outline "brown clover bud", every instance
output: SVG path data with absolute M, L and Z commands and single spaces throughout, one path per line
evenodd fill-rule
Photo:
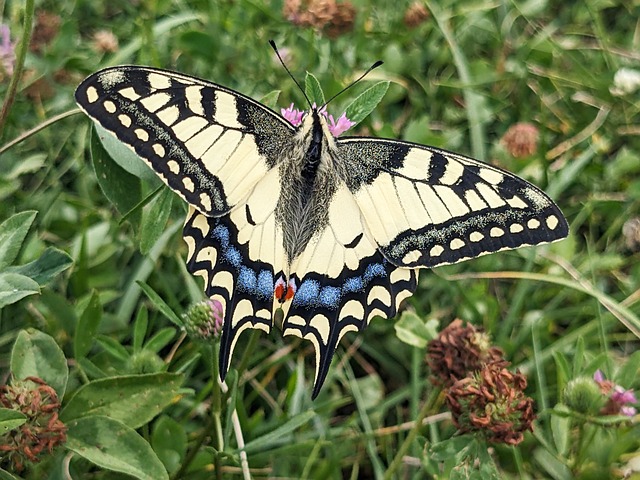
M 537 152 L 539 136 L 539 131 L 537 127 L 531 123 L 521 122 L 513 125 L 507 130 L 500 141 L 511 155 L 515 158 L 523 158 L 534 154 Z
M 405 12 L 404 16 L 403 21 L 406 26 L 411 29 L 415 28 L 421 24 L 427 19 L 429 18 L 429 12 L 423 3 L 419 1 L 414 1 L 408 8 Z
M 66 442 L 66 427 L 58 418 L 58 412 L 61 407 L 55 390 L 38 377 L 29 377 L 24 380 L 16 381 L 9 385 L 0 386 L 0 403 L 2 407 L 19 411 L 26 416 L 26 422 L 18 427 L 3 433 L 0 437 L 0 451 L 4 459 L 9 462 L 12 468 L 19 472 L 23 470 L 26 462 L 37 463 L 41 458 L 41 454 L 45 451 L 50 454 L 55 447 Z
M 481 371 L 457 381 L 446 391 L 446 402 L 451 411 L 454 424 L 462 432 L 479 432 L 485 435 L 489 442 L 517 445 L 522 442 L 524 438 L 523 431 L 532 430 L 532 423 L 536 417 L 533 410 L 533 400 L 525 395 L 523 391 L 527 384 L 526 378 L 523 374 L 511 372 L 505 368 L 504 362 L 499 361 L 485 365 Z
M 113 53 L 118 51 L 119 45 L 117 38 L 112 31 L 108 30 L 98 30 L 93 36 L 93 46 L 96 51 L 100 53 Z
M 353 26 L 356 12 L 355 7 L 349 2 L 338 3 L 334 0 L 285 0 L 283 8 L 283 16 L 295 25 L 303 27 L 312 27 L 320 31 L 325 31 L 327 35 L 334 38 L 345 32 L 350 30 Z
M 432 375 L 431 379 L 434 384 L 446 387 L 474 372 L 480 370 L 484 364 L 501 361 L 507 363 L 502 359 L 503 353 L 499 348 L 491 345 L 489 336 L 483 331 L 470 324 L 463 326 L 462 320 L 457 319 L 440 332 L 437 338 L 429 342 L 428 347 L 427 361 Z
M 36 15 L 35 23 L 32 34 L 29 47 L 30 50 L 37 53 L 42 52 L 45 46 L 49 45 L 58 34 L 60 29 L 61 19 L 59 15 L 45 11 L 39 11 Z

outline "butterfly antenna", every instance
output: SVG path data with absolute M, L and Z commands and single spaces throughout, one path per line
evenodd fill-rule
M 280 62 L 290 77 L 298 87 L 304 96 L 311 110 L 312 108 L 312 103 L 299 83 L 287 67 L 280 54 L 274 41 L 269 39 L 269 43 L 275 52 Z
M 340 91 L 334 95 L 328 100 L 322 106 L 319 110 L 321 110 L 324 108 L 332 101 L 337 97 L 352 87 L 364 78 L 368 74 L 374 69 L 382 65 L 384 61 L 378 60 L 361 75 L 361 76 L 345 87 Z

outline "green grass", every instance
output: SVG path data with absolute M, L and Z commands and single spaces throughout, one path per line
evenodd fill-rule
M 0 450 L 0 466 L 18 478 L 57 478 L 67 469 L 72 478 L 204 478 L 241 478 L 248 465 L 253 478 L 532 478 L 618 478 L 640 454 L 638 420 L 581 412 L 562 395 L 569 381 L 600 371 L 626 389 L 639 389 L 640 237 L 632 245 L 622 232 L 625 222 L 640 215 L 640 88 L 622 95 L 614 91 L 614 76 L 623 68 L 640 70 L 639 7 L 622 2 L 481 2 L 470 0 L 425 3 L 431 15 L 415 29 L 403 25 L 406 3 L 355 1 L 356 17 L 353 30 L 334 37 L 290 23 L 282 14 L 282 2 L 153 0 L 100 2 L 41 0 L 35 10 L 60 16 L 51 36 L 42 44 L 43 27 L 34 18 L 36 49 L 25 50 L 24 71 L 18 79 L 3 74 L 0 92 L 7 108 L 0 126 L 0 233 L 0 274 L 0 373 L 5 384 L 30 375 L 41 376 L 63 397 L 61 419 L 68 427 L 68 442 L 19 473 Z M 270 38 L 286 53 L 287 65 L 300 82 L 311 71 L 329 98 L 379 59 L 386 63 L 329 106 L 335 117 L 360 93 L 379 80 L 392 82 L 378 108 L 357 127 L 356 132 L 429 144 L 481 158 L 523 176 L 548 192 L 563 210 L 572 228 L 569 239 L 550 245 L 497 254 L 421 273 L 418 292 L 404 304 L 413 317 L 413 345 L 398 339 L 398 320 L 374 320 L 364 333 L 343 338 L 322 391 L 316 401 L 309 399 L 313 374 L 311 343 L 255 332 L 240 337 L 225 389 L 213 382 L 217 346 L 197 343 L 182 334 L 180 316 L 203 296 L 199 283 L 185 269 L 186 248 L 180 234 L 186 209 L 181 200 L 165 192 L 149 199 L 159 183 L 134 176 L 108 192 L 99 178 L 117 168 L 90 135 L 91 122 L 76 109 L 72 92 L 84 77 L 106 66 L 127 63 L 169 68 L 216 82 L 259 99 L 279 90 L 278 108 L 305 100 L 269 49 Z M 430 383 L 424 347 L 414 345 L 458 318 L 484 328 L 515 368 L 526 374 L 538 418 L 520 446 L 487 444 L 481 435 L 458 437 L 438 389 Z M 517 122 L 532 122 L 541 132 L 537 152 L 523 160 L 511 157 L 499 139 Z M 6 2 L 2 11 L 14 42 L 22 38 L 31 2 Z M 92 35 L 103 29 L 113 32 L 120 45 L 113 53 L 96 49 Z M 15 414 L 0 409 L 2 427 L 14 428 Z M 469 471 L 457 467 L 476 458 L 482 468 Z M 105 457 L 84 450 L 97 442 Z

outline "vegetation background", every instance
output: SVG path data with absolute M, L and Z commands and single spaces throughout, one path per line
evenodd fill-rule
M 301 0 L 297 1 L 113 0 L 28 0 L 0 2 L 3 29 L 0 47 L 3 106 L 0 119 L 0 354 L 4 409 L 0 409 L 0 478 L 212 478 L 348 478 L 640 478 L 640 435 L 635 415 L 603 415 L 607 392 L 591 379 L 597 370 L 627 394 L 629 409 L 636 402 L 630 390 L 639 387 L 640 285 L 640 4 L 636 1 L 588 0 L 583 2 L 446 0 L 417 2 Z M 279 336 L 247 332 L 241 339 L 224 392 L 213 380 L 215 348 L 184 337 L 181 314 L 203 298 L 199 285 L 184 269 L 186 249 L 179 233 L 186 207 L 166 191 L 122 218 L 158 185 L 121 171 L 90 134 L 91 122 L 76 109 L 72 92 L 85 76 L 111 64 L 142 64 L 172 69 L 204 78 L 282 107 L 305 102 L 269 48 L 268 39 L 275 39 L 296 79 L 312 71 L 328 96 L 337 92 L 379 58 L 386 62 L 361 84 L 329 105 L 334 116 L 373 81 L 390 80 L 388 93 L 354 133 L 410 140 L 464 153 L 507 168 L 542 187 L 559 203 L 571 225 L 571 237 L 553 245 L 498 254 L 421 273 L 419 288 L 400 321 L 375 320 L 363 334 L 343 339 L 320 397 L 311 402 L 311 345 Z M 528 377 L 527 395 L 535 400 L 536 422 L 518 446 L 489 442 L 482 431 L 460 436 L 425 363 L 426 342 L 456 317 L 484 329 L 512 366 Z M 51 389 L 22 379 L 39 376 L 54 390 L 62 407 L 59 419 L 42 407 L 30 416 L 7 400 L 9 389 L 26 388 L 31 407 L 57 403 Z M 17 433 L 25 424 L 38 429 L 34 438 Z

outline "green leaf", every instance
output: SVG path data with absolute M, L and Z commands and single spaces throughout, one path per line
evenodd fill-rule
M 110 355 L 115 359 L 119 360 L 122 362 L 127 362 L 130 357 L 129 351 L 116 340 L 110 337 L 103 335 L 98 335 L 96 339 L 97 343 Z
M 325 102 L 325 98 L 320 84 L 316 77 L 311 73 L 307 72 L 305 79 L 305 93 L 312 103 L 315 103 L 317 107 L 323 106 Z
M 40 378 L 55 390 L 60 400 L 64 397 L 69 373 L 66 359 L 63 352 L 51 336 L 33 329 L 20 331 L 13 346 L 10 363 L 10 370 L 16 379 L 21 380 L 31 376 Z
M 308 410 L 291 418 L 284 424 L 268 433 L 249 442 L 245 446 L 245 451 L 248 453 L 266 451 L 284 443 L 291 441 L 290 434 L 294 432 L 299 427 L 311 421 L 317 414 L 312 410 Z
M 10 473 L 4 470 L 0 469 L 0 480 L 21 480 L 21 478 L 19 477 L 17 477 Z
M 80 387 L 66 405 L 61 413 L 60 418 L 64 422 L 91 415 L 104 415 L 122 422 L 134 429 L 146 424 L 162 411 L 167 406 L 175 401 L 183 379 L 182 375 L 170 373 L 155 373 L 151 374 L 120 376 L 95 380 Z
M 140 237 L 140 250 L 143 255 L 147 255 L 164 231 L 171 211 L 172 203 L 174 196 L 173 192 L 168 188 L 163 188 L 158 195 L 155 196 L 143 210 Z
M 0 272 L 0 308 L 17 302 L 27 296 L 40 293 L 40 287 L 38 283 L 29 277 L 15 273 L 7 272 Z
M 569 416 L 557 415 L 553 414 L 556 412 L 563 412 L 569 414 L 571 410 L 565 405 L 557 403 L 553 410 L 551 410 L 550 426 L 552 435 L 556 449 L 556 452 L 561 456 L 565 456 L 569 449 L 570 443 L 569 445 L 571 430 L 571 419 Z
M 109 470 L 127 474 L 141 480 L 169 480 L 166 470 L 149 444 L 131 427 L 115 419 L 103 416 L 89 416 L 74 420 L 68 423 L 66 448 L 98 466 Z
M 176 334 L 176 329 L 173 327 L 165 327 L 152 336 L 147 342 L 144 346 L 144 350 L 147 350 L 151 352 L 158 353 L 167 345 L 169 344 Z
M 137 177 L 128 172 L 112 159 L 113 158 L 103 147 L 98 137 L 98 133 L 94 132 L 91 137 L 91 155 L 96 176 L 99 185 L 104 194 L 122 215 L 126 214 L 141 201 L 141 182 Z M 134 224 L 139 225 L 141 216 L 140 211 L 135 211 L 129 217 Z M 133 152 L 116 139 L 111 133 L 106 133 L 105 138 L 109 137 L 113 141 L 117 142 L 126 150 L 137 157 Z M 138 158 L 137 162 L 142 162 Z M 115 156 L 120 154 L 113 153 Z
M 349 120 L 358 124 L 374 110 L 387 92 L 390 82 L 388 81 L 381 81 L 368 88 L 357 97 L 345 110 L 346 115 Z
M 16 410 L 7 408 L 0 408 L 0 435 L 4 435 L 9 431 L 15 429 L 26 422 L 27 418 L 24 414 Z
M 160 459 L 170 473 L 177 471 L 186 455 L 187 449 L 188 437 L 183 425 L 170 417 L 162 415 L 154 423 L 151 439 L 151 443 L 155 452 L 157 452 Z
M 434 339 L 437 335 L 438 321 L 433 319 L 426 322 L 419 316 L 415 313 L 410 311 L 404 311 L 401 315 L 400 319 L 395 323 L 394 327 L 396 332 L 396 336 L 403 342 L 418 348 L 424 348 L 430 340 Z
M 183 324 L 182 320 L 180 318 L 149 285 L 143 282 L 139 281 L 137 282 L 145 293 L 160 312 L 164 314 L 168 319 L 178 326 L 182 328 Z
M 273 90 L 265 95 L 260 99 L 260 103 L 275 111 L 277 110 L 277 104 L 281 91 L 279 90 Z
M 37 212 L 33 211 L 25 211 L 12 216 L 0 224 L 0 269 L 3 269 L 12 264 L 15 260 L 21 248 L 25 238 L 35 218 Z
M 541 466 L 544 472 L 551 478 L 557 480 L 569 480 L 574 478 L 574 477 L 568 467 L 552 454 L 543 448 L 538 448 L 533 451 L 533 456 L 537 464 Z
M 76 360 L 85 357 L 88 353 L 95 340 L 96 335 L 102 316 L 102 307 L 98 292 L 94 290 L 88 303 L 80 316 L 75 332 L 74 341 L 74 352 Z
M 112 133 L 97 123 L 94 123 L 94 134 L 99 140 L 105 152 L 114 162 L 128 173 L 140 179 L 151 182 L 156 183 L 158 180 L 157 176 L 153 170 L 145 164 L 143 160 L 128 146 L 122 142 Z M 93 143 L 92 146 L 92 155 L 93 153 Z M 92 141 L 94 140 L 92 135 Z
M 7 271 L 26 276 L 37 282 L 40 286 L 44 286 L 50 282 L 53 278 L 70 267 L 73 263 L 72 258 L 65 252 L 52 247 L 47 247 L 39 258 L 27 264 L 8 268 Z
M 134 353 L 140 351 L 144 342 L 148 326 L 148 312 L 147 308 L 143 305 L 138 312 L 136 319 L 134 323 L 133 340 L 132 346 Z

